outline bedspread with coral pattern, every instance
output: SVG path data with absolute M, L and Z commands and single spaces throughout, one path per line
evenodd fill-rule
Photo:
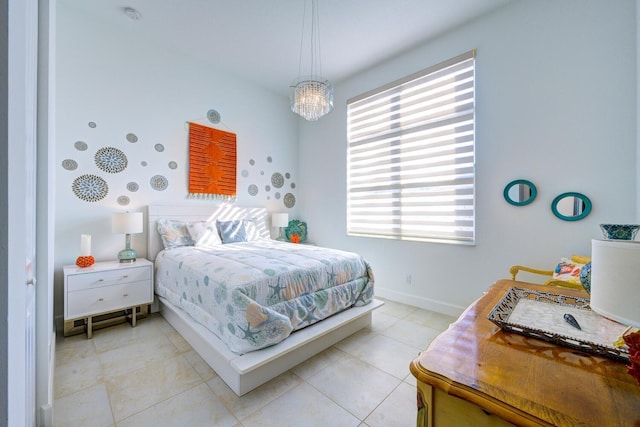
M 369 265 L 359 254 L 314 246 L 287 243 L 264 239 L 255 241 L 204 247 L 179 247 L 162 251 L 156 258 L 156 293 L 182 309 L 220 338 L 234 353 L 246 353 L 278 343 L 297 330 L 321 320 L 350 307 L 365 305 L 372 301 L 374 278 Z

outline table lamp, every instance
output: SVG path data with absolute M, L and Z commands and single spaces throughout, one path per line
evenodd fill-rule
M 130 248 L 131 240 L 131 234 L 143 232 L 143 214 L 140 212 L 127 212 L 123 213 L 112 213 L 112 232 L 115 234 L 125 234 L 126 238 L 126 247 L 118 253 L 118 258 L 121 263 L 131 263 L 136 261 L 137 255 L 137 250 Z
M 640 241 L 610 240 L 600 240 L 592 239 L 591 289 L 590 302 L 591 309 L 605 317 L 626 325 L 640 328 Z
M 285 241 L 286 239 L 283 233 L 283 228 L 288 226 L 289 219 L 287 213 L 273 213 L 272 216 L 272 227 L 279 227 L 279 235 L 276 240 L 281 241 Z

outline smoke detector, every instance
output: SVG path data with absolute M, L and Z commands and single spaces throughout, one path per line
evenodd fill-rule
M 140 20 L 142 16 L 140 12 L 137 10 L 131 7 L 125 7 L 124 10 L 125 15 L 131 19 L 132 20 Z

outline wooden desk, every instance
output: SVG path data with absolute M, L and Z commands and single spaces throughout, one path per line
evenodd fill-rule
M 491 287 L 486 294 L 471 305 L 449 329 L 437 337 L 411 364 L 411 371 L 418 381 L 418 396 L 425 408 L 418 415 L 418 425 L 430 426 L 501 426 L 514 424 L 524 426 L 611 426 L 640 427 L 640 385 L 627 373 L 625 364 L 601 357 L 583 353 L 539 340 L 503 331 L 487 319 L 487 315 L 509 287 L 514 286 L 550 291 L 549 287 L 508 280 L 500 280 Z M 576 296 L 587 296 L 584 291 L 555 287 L 553 292 Z

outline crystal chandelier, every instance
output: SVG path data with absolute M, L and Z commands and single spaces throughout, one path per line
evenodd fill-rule
M 311 60 L 310 75 L 306 76 L 300 76 L 300 71 L 302 64 L 304 37 L 304 16 L 303 19 L 303 36 L 301 41 L 299 70 L 298 77 L 290 87 L 290 106 L 292 111 L 297 114 L 310 121 L 316 121 L 333 110 L 333 86 L 328 80 L 324 80 L 321 76 L 319 28 L 317 0 L 312 0 L 311 23 L 311 51 L 310 49 Z

